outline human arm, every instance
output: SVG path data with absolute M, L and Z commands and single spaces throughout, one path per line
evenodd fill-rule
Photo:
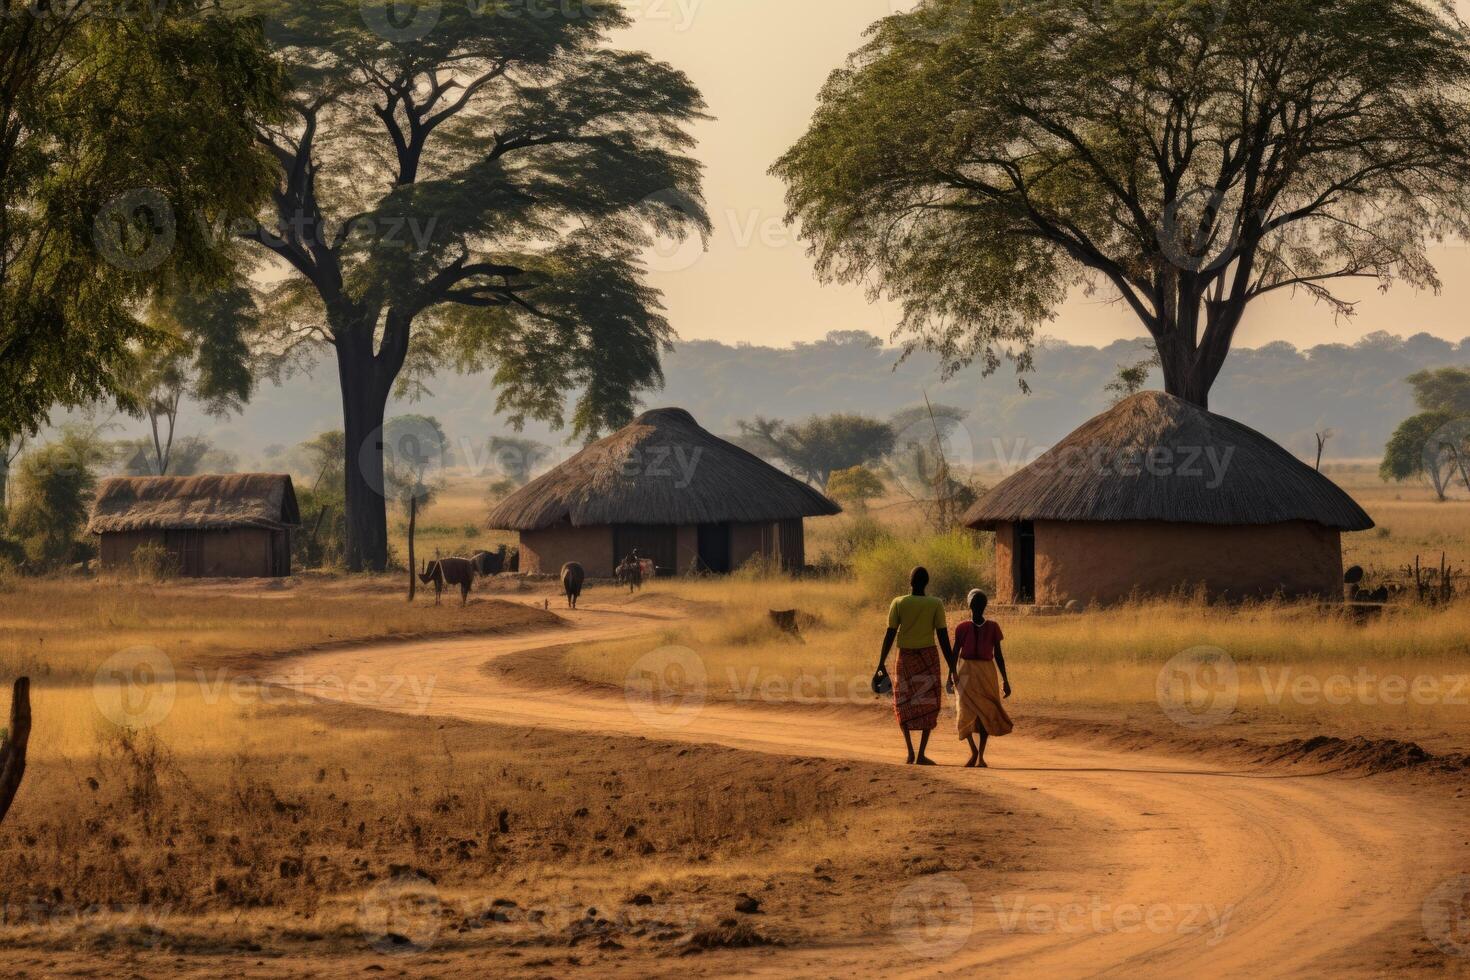
M 1007 670 L 1003 654 L 1001 641 L 997 640 L 995 646 L 995 661 L 1003 682 L 1003 696 L 1008 699 L 1012 692 L 1011 685 L 1008 678 Z
M 955 689 L 955 679 L 956 659 L 955 652 L 952 650 L 948 631 L 946 627 L 940 626 L 936 631 L 937 640 L 948 670 L 948 676 L 946 688 L 949 693 L 953 693 Z
M 887 630 L 884 637 L 879 663 L 880 670 L 885 667 L 887 659 L 891 651 L 897 635 L 897 629 L 890 626 Z

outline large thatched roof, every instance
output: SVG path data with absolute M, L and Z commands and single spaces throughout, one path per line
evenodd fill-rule
M 220 530 L 236 528 L 278 529 L 300 525 L 300 517 L 291 477 L 277 474 L 235 474 L 216 476 L 168 477 L 118 477 L 103 481 L 94 504 L 88 530 L 93 534 L 148 530 Z
M 1146 392 L 1134 396 L 1087 422 L 1028 466 L 990 490 L 965 516 L 966 525 L 991 528 L 998 523 L 1040 520 L 1071 521 L 1155 521 L 1228 525 L 1261 525 L 1304 520 L 1347 531 L 1370 529 L 1374 523 L 1346 492 L 1268 438 L 1239 423 L 1162 392 Z
M 705 431 L 684 409 L 670 408 L 647 412 L 625 428 L 592 445 L 509 496 L 490 513 L 488 524 L 493 528 L 522 531 L 537 530 L 565 522 L 577 527 L 616 524 L 681 526 L 714 523 L 762 522 L 839 513 L 841 508 L 820 493 L 746 451 Z

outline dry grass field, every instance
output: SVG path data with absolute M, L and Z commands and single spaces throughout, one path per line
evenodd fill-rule
M 1006 618 L 1007 652 L 1021 712 L 1170 726 L 1156 695 L 1160 670 L 1177 655 L 1201 647 L 1222 649 L 1235 665 L 1239 709 L 1215 734 L 1281 738 L 1317 734 L 1411 739 L 1436 752 L 1470 752 L 1470 577 L 1459 578 L 1460 597 L 1447 607 L 1434 608 L 1405 603 L 1367 620 L 1315 605 L 1263 603 L 1242 607 L 1193 602 L 1148 601 L 1074 616 Z M 691 649 L 706 668 L 710 697 L 740 699 L 873 701 L 867 690 L 884 628 L 885 607 L 864 583 L 841 579 L 797 582 L 751 575 L 728 582 L 709 580 L 659 582 L 657 590 L 720 608 L 691 626 L 665 631 L 658 641 Z M 1382 484 L 1373 468 L 1361 463 L 1330 471 L 1376 518 L 1378 529 L 1344 536 L 1345 564 L 1363 564 L 1371 581 L 1405 581 L 1403 569 L 1418 557 L 1438 568 L 1442 552 L 1451 568 L 1470 572 L 1470 501 L 1436 502 L 1423 486 Z M 568 658 L 573 670 L 595 683 L 621 686 L 628 666 L 649 649 L 648 643 L 627 642 L 573 651 Z M 874 503 L 868 514 L 903 535 L 921 536 L 922 516 L 903 500 Z M 839 547 L 854 518 L 844 516 L 811 523 L 809 550 L 816 559 Z M 795 607 L 809 615 L 801 638 L 786 636 L 770 622 L 768 611 Z M 973 560 L 974 585 L 987 588 L 993 577 L 985 535 L 979 535 Z M 951 625 L 967 614 L 957 603 L 949 611 Z
M 594 734 L 578 737 L 413 717 L 320 702 L 275 686 L 281 654 L 382 638 L 391 640 L 542 629 L 556 622 L 526 585 L 509 589 L 519 602 L 477 595 L 468 606 L 405 603 L 396 577 L 349 581 L 307 577 L 281 585 L 12 579 L 0 591 L 0 657 L 4 676 L 32 675 L 35 723 L 25 785 L 0 837 L 0 972 L 9 975 L 177 974 L 298 976 L 303 955 L 320 975 L 358 975 L 415 952 L 414 973 L 474 976 L 486 969 L 543 971 L 602 962 L 648 975 L 676 970 L 678 952 L 781 947 L 814 934 L 854 941 L 887 925 L 864 908 L 876 878 L 899 883 L 913 860 L 989 868 L 995 848 L 946 846 L 942 829 L 916 836 L 902 854 L 885 852 L 879 830 L 902 819 L 899 800 L 931 797 L 950 807 L 973 806 L 972 794 L 920 784 L 915 774 L 869 766 L 820 767 L 812 760 L 772 760 L 725 749 L 683 747 Z M 741 893 L 805 909 L 814 866 L 823 877 L 824 899 L 809 918 L 736 924 L 732 913 Z M 435 675 L 341 677 L 343 687 L 374 695 L 432 697 Z
M 327 704 L 272 686 L 287 654 L 359 643 L 557 628 L 550 584 L 504 581 L 479 592 L 467 607 L 404 602 L 401 575 L 350 580 L 309 575 L 274 584 L 69 579 L 0 581 L 0 676 L 33 676 L 35 723 L 27 781 L 0 837 L 0 972 L 17 975 L 297 975 L 304 955 L 319 976 L 355 976 L 384 967 L 402 975 L 554 974 L 582 965 L 647 975 L 690 974 L 687 952 L 702 952 L 695 975 L 724 973 L 813 940 L 859 944 L 883 932 L 890 894 L 913 875 L 949 868 L 997 884 L 1048 867 L 1054 840 L 1039 830 L 1002 843 L 920 827 L 895 849 L 890 830 L 909 821 L 915 799 L 942 812 L 985 812 L 985 796 L 904 768 L 798 759 L 590 732 L 578 736 L 375 711 L 374 695 L 432 697 L 434 673 L 356 678 L 367 705 Z M 1238 710 L 1204 735 L 1269 741 L 1317 734 L 1412 739 L 1434 752 L 1470 751 L 1470 600 L 1439 609 L 1406 605 L 1365 621 L 1315 606 L 1149 602 L 1077 615 L 1005 619 L 1018 721 L 1081 722 L 1171 730 L 1155 689 L 1165 663 L 1197 646 L 1224 650 L 1238 673 Z M 872 583 L 841 576 L 794 580 L 749 571 L 728 579 L 661 580 L 633 600 L 598 582 L 589 593 L 596 601 L 688 613 L 643 640 L 572 645 L 550 672 L 621 689 L 639 658 L 660 645 L 685 649 L 699 664 L 708 698 L 756 703 L 851 703 L 873 713 L 890 710 L 866 691 L 884 622 Z M 1334 472 L 1379 520 L 1380 530 L 1347 538 L 1347 559 L 1382 574 L 1444 550 L 1457 568 L 1470 562 L 1470 502 L 1434 503 L 1420 487 L 1383 487 L 1365 466 Z M 476 486 L 452 483 L 421 525 L 420 554 L 493 546 L 506 538 L 476 529 L 485 506 Z M 922 537 L 922 517 L 909 502 L 877 501 L 867 515 L 904 538 Z M 854 517 L 811 523 L 811 560 L 843 553 Z M 742 894 L 799 914 L 732 918 Z M 802 637 L 784 635 L 766 613 L 801 609 Z M 984 536 L 968 552 L 977 584 L 990 576 Z M 547 658 L 533 655 L 510 666 L 545 675 Z

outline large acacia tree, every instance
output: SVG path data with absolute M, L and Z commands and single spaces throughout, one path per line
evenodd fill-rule
M 385 406 L 391 394 L 441 366 L 492 370 L 501 406 L 517 423 L 529 415 L 563 425 L 569 392 L 581 392 L 570 417 L 575 434 L 589 434 L 630 419 L 639 390 L 662 383 L 660 356 L 672 337 L 656 292 L 645 285 L 639 256 L 657 234 L 708 233 L 687 125 L 702 115 L 701 97 L 684 75 L 645 55 L 611 49 L 607 35 L 628 22 L 618 4 L 547 5 L 537 0 L 476 0 L 421 5 L 405 20 L 395 3 L 324 0 L 280 7 L 271 32 L 294 77 L 294 117 L 288 126 L 262 129 L 261 139 L 280 162 L 280 182 L 273 209 L 244 236 L 270 250 L 296 273 L 277 295 L 286 337 L 327 345 L 335 353 L 343 405 L 350 568 L 383 568 L 387 558 L 382 442 Z
M 989 374 L 1010 354 L 1027 370 L 1034 334 L 1078 284 L 1109 289 L 1136 314 L 1157 345 L 1167 390 L 1204 407 L 1250 302 L 1275 291 L 1298 290 L 1348 315 L 1354 306 L 1333 288 L 1351 278 L 1438 288 L 1425 240 L 1466 231 L 1465 188 L 1470 172 L 1470 48 L 1449 5 L 1427 0 L 923 0 L 915 11 L 878 22 L 864 47 L 828 80 L 809 131 L 773 168 L 789 185 L 790 218 L 811 241 L 820 276 L 862 283 L 902 303 L 907 341 L 939 352 L 952 370 L 980 359 Z

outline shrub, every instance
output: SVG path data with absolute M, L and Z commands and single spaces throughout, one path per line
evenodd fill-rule
M 737 581 L 763 581 L 785 577 L 785 573 L 780 559 L 776 556 L 763 554 L 755 554 L 739 566 L 732 574 L 731 579 Z
M 973 587 L 990 590 L 993 585 L 993 545 L 969 531 L 952 531 L 911 540 L 891 537 L 879 541 L 856 554 L 853 562 L 855 575 L 864 598 L 879 600 L 903 594 L 909 590 L 909 575 L 914 566 L 921 565 L 927 568 L 931 575 L 928 593 L 950 602 L 962 600 Z
M 137 546 L 132 553 L 132 564 L 135 575 L 141 580 L 157 582 L 174 577 L 178 570 L 175 556 L 161 542 L 149 542 Z
M 889 528 L 870 516 L 860 514 L 844 524 L 838 532 L 832 548 L 832 557 L 838 564 L 851 564 L 858 554 L 865 552 L 891 540 L 893 535 Z
M 14 473 L 16 503 L 9 515 L 11 532 L 24 549 L 28 564 L 34 568 L 52 567 L 74 561 L 79 534 L 85 521 L 96 483 L 95 469 L 106 456 L 93 435 L 73 429 L 64 431 L 60 439 L 23 456 Z

